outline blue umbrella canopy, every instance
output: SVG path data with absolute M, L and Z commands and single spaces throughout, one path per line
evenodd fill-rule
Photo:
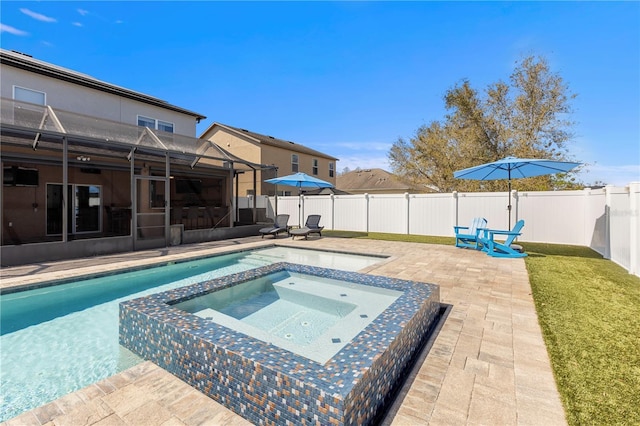
M 509 216 L 509 230 L 511 221 L 511 179 L 533 177 L 568 172 L 582 163 L 549 160 L 545 159 L 525 159 L 513 157 L 506 157 L 506 158 L 493 162 L 472 167 L 454 172 L 454 178 L 477 180 L 497 180 L 508 179 L 509 202 L 508 206 Z
M 313 177 L 301 172 L 289 175 L 265 180 L 265 182 L 280 185 L 292 186 L 300 188 L 330 188 L 334 186 L 332 184 L 323 180 Z
M 582 163 L 557 161 L 544 159 L 524 159 L 513 157 L 506 157 L 506 158 L 493 162 L 480 165 L 454 172 L 454 178 L 477 180 L 492 180 L 533 177 L 557 173 L 568 172 Z
M 332 184 L 323 180 L 313 177 L 301 172 L 299 172 L 294 174 L 265 180 L 264 182 L 273 184 L 297 187 L 299 191 L 299 196 L 300 198 L 301 188 L 333 188 Z M 301 209 L 301 204 L 299 199 L 299 227 L 302 221 L 300 217 Z M 276 211 L 277 209 L 277 196 L 276 198 Z

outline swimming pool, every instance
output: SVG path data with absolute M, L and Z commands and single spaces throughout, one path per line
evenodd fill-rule
M 3 384 L 0 399 L 0 421 L 5 421 L 29 410 L 115 374 L 141 362 L 139 358 L 118 344 L 118 304 L 122 301 L 243 271 L 283 260 L 313 264 L 324 261 L 341 269 L 358 270 L 382 260 L 383 258 L 278 247 L 248 251 L 145 269 L 1 295 L 0 300 L 0 349 L 0 380 Z

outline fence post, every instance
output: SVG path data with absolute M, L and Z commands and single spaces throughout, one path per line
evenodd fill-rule
M 590 230 L 590 220 L 593 216 L 591 205 L 590 196 L 592 195 L 592 191 L 590 187 L 585 187 L 583 190 L 583 218 L 585 226 L 584 226 L 583 230 L 582 245 L 588 247 L 592 246 L 590 242 L 592 237 L 592 234 L 598 232 L 592 225 Z
M 459 214 L 458 195 L 459 195 L 457 191 L 453 191 L 452 194 L 452 200 L 454 204 L 454 209 L 453 209 L 455 217 L 454 218 L 454 222 L 453 226 L 459 226 L 458 220 L 459 218 Z
M 406 192 L 404 194 L 406 201 L 406 234 L 409 235 L 410 233 L 410 199 L 409 194 L 410 193 Z
M 612 196 L 611 192 L 614 187 L 613 185 L 606 185 L 604 189 L 605 193 L 605 247 L 603 257 L 606 259 L 611 259 L 611 243 L 610 239 L 611 237 L 610 233 L 611 223 L 611 212 Z
M 335 218 L 335 196 L 334 194 L 330 194 L 331 206 L 331 230 L 335 230 L 334 220 Z
M 366 231 L 368 234 L 369 230 L 369 195 L 368 193 L 364 193 L 364 197 L 366 201 L 365 213 L 366 215 Z
M 630 251 L 629 274 L 640 275 L 640 226 L 640 182 L 631 182 L 629 185 L 629 204 L 630 215 L 629 219 L 630 241 Z

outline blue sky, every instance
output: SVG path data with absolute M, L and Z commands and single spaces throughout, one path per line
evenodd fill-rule
M 578 96 L 573 102 L 576 138 L 568 146 L 573 157 L 590 165 L 581 179 L 587 183 L 600 181 L 621 186 L 640 178 L 640 2 L 194 2 L 2 1 L 0 45 L 117 85 L 140 91 L 208 116 L 198 127 L 198 134 L 215 121 L 290 140 L 340 158 L 336 168 L 388 168 L 387 152 L 398 137 L 410 138 L 421 125 L 445 118 L 443 93 L 465 78 L 479 91 L 499 80 L 507 81 L 516 61 L 528 55 L 543 55 Z

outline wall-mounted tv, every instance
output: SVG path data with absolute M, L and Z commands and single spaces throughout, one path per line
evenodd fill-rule
M 202 191 L 202 181 L 195 179 L 175 179 L 176 191 L 177 194 L 200 194 Z
M 7 166 L 3 168 L 3 184 L 6 186 L 28 186 L 37 187 L 39 184 L 39 174 L 38 169 L 26 168 L 15 166 Z

